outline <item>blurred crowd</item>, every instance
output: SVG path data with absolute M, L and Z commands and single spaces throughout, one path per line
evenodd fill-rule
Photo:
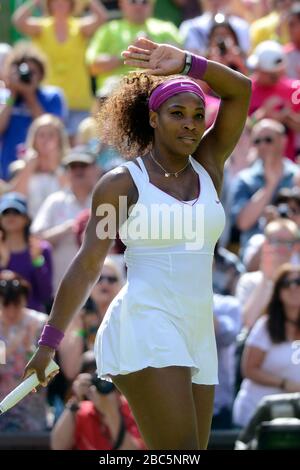
M 17 385 L 48 316 L 55 293 L 64 273 L 80 246 L 89 214 L 92 191 L 99 177 L 124 162 L 116 150 L 101 142 L 97 132 L 97 112 L 130 68 L 124 64 L 120 53 L 141 36 L 160 42 L 172 44 L 226 65 L 252 79 L 252 94 L 248 119 L 239 143 L 226 163 L 222 199 L 227 216 L 226 227 L 215 250 L 214 265 L 214 318 L 219 360 L 219 384 L 216 388 L 213 429 L 247 429 L 264 399 L 284 395 L 300 401 L 300 304 L 300 0 L 119 0 L 115 2 L 95 0 L 32 0 L 24 2 L 13 14 L 12 23 L 23 39 L 14 44 L 0 43 L 0 340 L 6 344 L 6 363 L 0 365 L 0 400 Z M 0 419 L 0 432 L 51 431 L 51 448 L 58 449 L 141 449 L 145 447 L 126 400 L 112 384 L 97 378 L 93 346 L 95 335 L 109 304 L 126 282 L 126 270 L 123 259 L 124 246 L 118 237 L 112 247 L 88 301 L 69 326 L 56 357 L 62 370 L 49 387 L 29 396 Z M 206 126 L 213 125 L 220 102 L 205 82 L 201 82 L 206 94 Z M 244 440 L 253 438 L 244 432 Z

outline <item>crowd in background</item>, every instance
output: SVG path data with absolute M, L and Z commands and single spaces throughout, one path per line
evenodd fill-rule
M 216 388 L 213 429 L 247 428 L 262 400 L 271 395 L 300 393 L 300 361 L 294 360 L 300 341 L 300 0 L 120 0 L 115 2 L 95 0 L 34 0 L 25 2 L 13 13 L 12 24 L 25 37 L 14 44 L 0 43 L 0 338 L 6 344 L 6 363 L 0 366 L 0 400 L 18 383 L 49 313 L 53 298 L 64 273 L 80 246 L 89 214 L 92 190 L 100 177 L 123 162 L 123 157 L 98 138 L 96 113 L 130 67 L 124 65 L 121 53 L 140 36 L 175 45 L 226 65 L 252 79 L 252 94 L 248 119 L 240 140 L 226 164 L 222 196 L 227 218 L 226 227 L 215 250 L 214 265 L 214 319 L 219 361 L 219 384 Z M 96 332 L 111 301 L 126 282 L 126 270 L 123 260 L 124 244 L 116 238 L 90 297 L 84 307 L 72 321 L 56 355 L 62 371 L 48 387 L 29 396 L 0 419 L 0 432 L 11 432 L 51 430 L 52 449 L 143 449 L 144 445 L 126 400 L 111 383 L 97 379 L 93 345 Z M 206 94 L 206 126 L 213 125 L 220 102 L 205 82 L 201 82 Z M 119 14 L 112 18 L 112 5 Z

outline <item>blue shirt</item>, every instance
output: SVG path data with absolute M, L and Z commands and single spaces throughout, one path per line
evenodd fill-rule
M 263 162 L 260 158 L 254 162 L 252 166 L 242 171 L 236 179 L 233 187 L 232 198 L 231 214 L 232 223 L 236 225 L 236 220 L 242 209 L 247 205 L 254 194 L 260 189 L 265 186 L 265 182 Z M 284 187 L 291 188 L 294 184 L 294 177 L 299 171 L 298 166 L 286 158 L 283 158 L 283 175 L 276 188 L 274 191 L 272 199 L 270 203 L 274 201 L 279 190 Z M 259 225 L 259 218 L 252 227 L 242 232 L 240 241 L 242 249 L 253 234 L 261 233 L 261 229 Z
M 12 113 L 9 123 L 5 131 L 0 136 L 0 178 L 7 180 L 9 177 L 8 168 L 9 164 L 17 159 L 17 145 L 25 142 L 28 130 L 33 120 L 29 109 L 25 101 L 20 97 L 13 106 Z M 44 87 L 40 87 L 37 91 L 37 96 L 40 106 L 44 109 L 45 113 L 50 113 L 59 117 L 65 119 L 67 112 L 63 93 L 58 87 L 46 86 Z M 9 90 L 5 89 L 0 89 L 0 104 L 4 104 L 6 99 L 9 97 Z

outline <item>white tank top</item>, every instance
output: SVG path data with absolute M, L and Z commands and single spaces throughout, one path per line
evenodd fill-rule
M 199 197 L 191 201 L 182 201 L 168 194 L 151 183 L 143 161 L 139 156 L 138 161 L 140 168 L 133 162 L 128 162 L 123 165 L 127 167 L 138 190 L 138 199 L 127 219 L 120 229 L 120 236 L 123 242 L 127 247 L 127 252 L 131 253 L 156 249 L 166 251 L 185 251 L 190 249 L 194 251 L 213 254 L 215 244 L 224 228 L 225 220 L 224 211 L 211 178 L 207 172 L 194 158 L 190 156 L 190 161 L 200 180 L 200 192 Z

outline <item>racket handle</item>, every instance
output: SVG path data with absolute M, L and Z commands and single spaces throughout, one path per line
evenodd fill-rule
M 35 388 L 39 385 L 39 381 L 37 377 L 36 373 L 34 373 L 28 377 L 23 381 L 11 392 L 0 402 L 0 415 L 7 411 L 14 406 L 33 390 Z M 45 376 L 47 377 L 53 372 L 60 369 L 54 360 L 52 359 L 45 370 Z

